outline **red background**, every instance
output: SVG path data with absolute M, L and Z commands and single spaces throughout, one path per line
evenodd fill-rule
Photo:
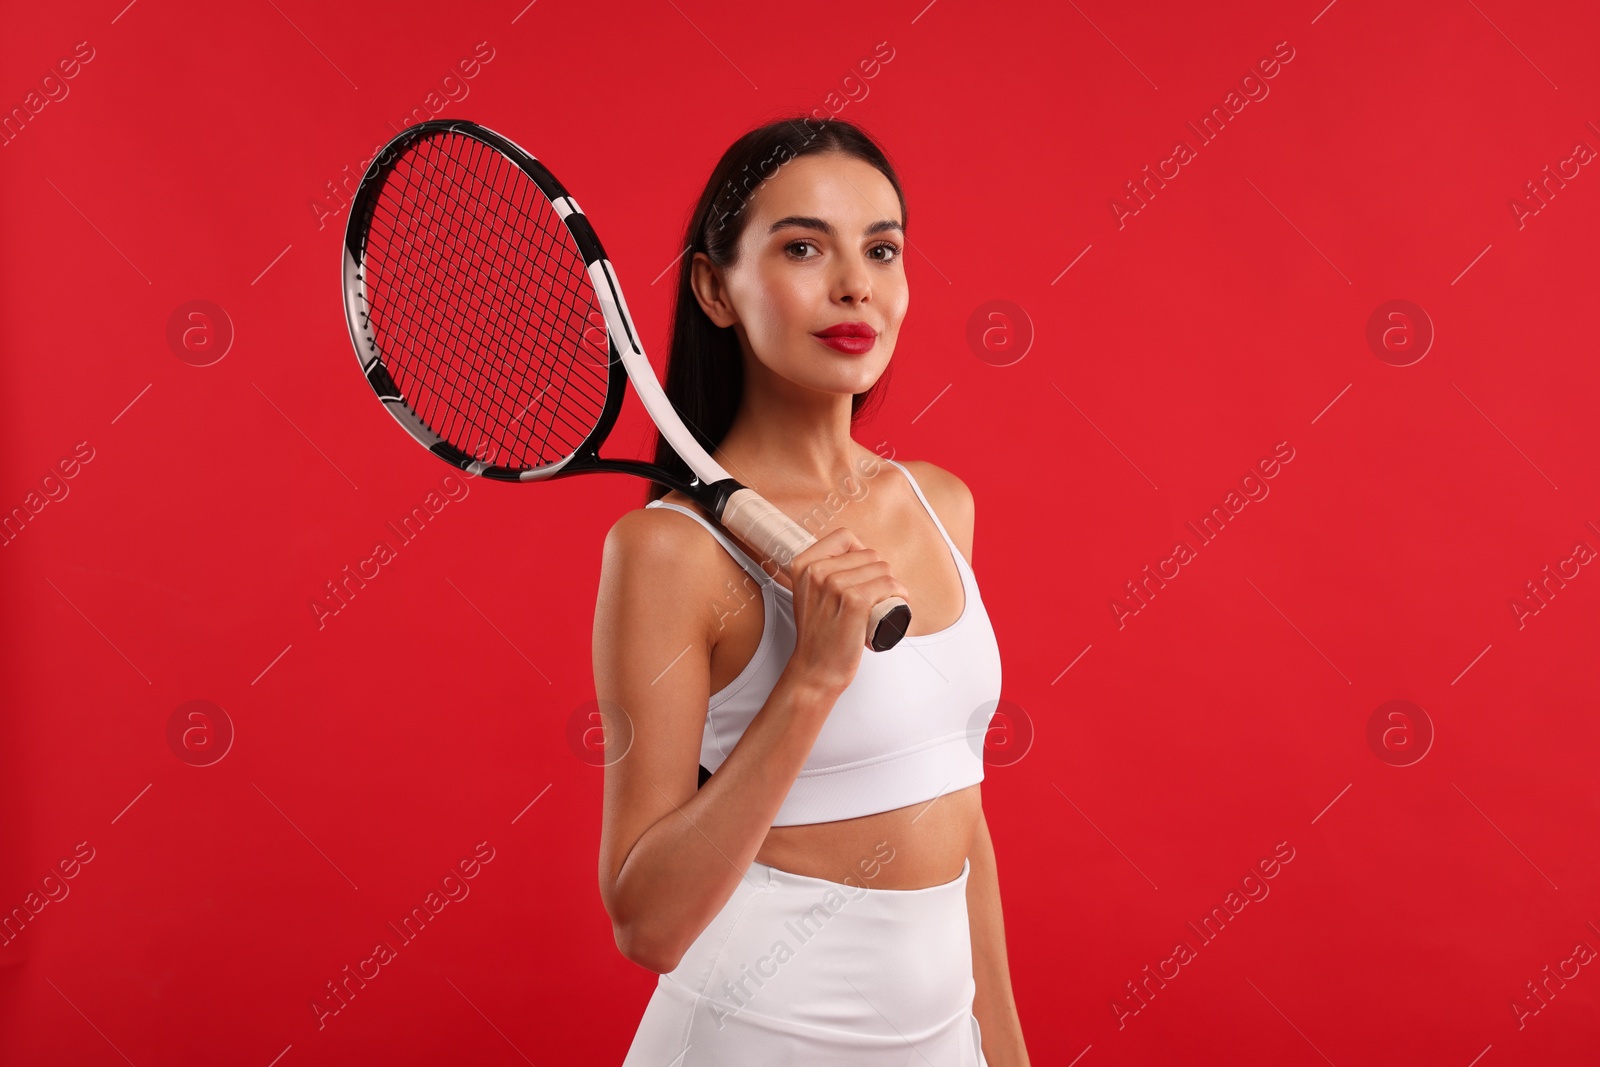
M 320 630 L 310 603 L 450 473 L 392 424 L 357 373 L 337 290 L 343 210 L 319 228 L 314 201 L 390 136 L 481 40 L 495 51 L 444 115 L 479 120 L 546 159 L 596 221 L 659 370 L 681 224 L 718 154 L 751 124 L 844 101 L 843 80 L 885 40 L 895 53 L 839 112 L 879 137 L 902 173 L 910 205 L 912 308 L 897 349 L 890 401 L 861 441 L 956 471 L 979 502 L 974 562 L 1005 658 L 1005 725 L 1035 731 L 1024 758 L 988 769 L 984 794 L 998 854 L 1016 995 L 1034 1064 L 1581 1064 L 1600 1049 L 1600 974 L 1587 965 L 1520 1022 L 1512 1005 L 1583 944 L 1600 949 L 1595 651 L 1600 580 L 1587 565 L 1520 621 L 1511 604 L 1600 533 L 1593 319 L 1600 179 L 1588 165 L 1520 223 L 1512 204 L 1543 171 L 1600 142 L 1594 6 L 1581 3 L 1062 5 L 659 2 L 345 5 L 286 0 L 236 5 L 112 0 L 14 11 L 0 40 L 0 105 L 9 111 L 85 39 L 95 56 L 0 152 L 4 382 L 2 507 L 20 507 L 80 441 L 94 453 L 5 548 L 2 906 L 7 914 L 47 884 L 66 888 L 0 950 L 0 1058 L 9 1063 L 618 1063 L 656 979 L 618 954 L 596 888 L 602 772 L 567 738 L 593 691 L 589 639 L 602 535 L 644 487 L 625 477 L 472 487 Z M 483 841 L 495 851 L 457 900 L 319 1030 L 311 1003 Z M 1373 312 L 1396 298 L 1414 302 L 1437 333 L 1424 359 L 1397 367 L 1366 341 Z M 168 342 L 169 319 L 191 299 L 220 305 L 236 335 L 221 361 L 197 367 Z M 167 732 L 178 707 L 212 701 L 234 740 L 220 762 L 191 766 Z M 1016 363 L 968 346 L 968 322 L 991 299 L 1019 305 L 1035 337 Z M 1200 546 L 1189 530 L 1282 441 L 1294 454 L 1215 542 Z M 1209 145 L 1189 130 L 1284 40 L 1294 55 Z M 1283 841 L 1294 855 L 1210 945 L 1189 931 Z M 1122 226 L 1109 205 L 1182 137 L 1198 154 Z M 1197 556 L 1121 626 L 1110 605 L 1183 537 Z M 1198 955 L 1138 1010 L 1127 987 L 1183 938 Z M 609 452 L 642 456 L 645 424 L 633 400 Z M 1368 723 L 1392 699 L 1416 706 L 1374 744 Z M 81 841 L 94 852 L 69 881 L 44 881 Z

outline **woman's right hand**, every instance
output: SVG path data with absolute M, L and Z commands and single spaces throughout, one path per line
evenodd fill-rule
M 839 695 L 848 687 L 857 672 L 868 637 L 867 630 L 871 608 L 893 595 L 910 601 L 908 592 L 875 550 L 869 549 L 847 528 L 834 529 L 793 558 L 789 573 L 793 595 L 798 640 L 789 665 L 809 682 Z

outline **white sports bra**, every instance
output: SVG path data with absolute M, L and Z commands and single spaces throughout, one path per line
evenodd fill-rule
M 997 642 L 971 570 L 908 470 L 896 461 L 887 461 L 903 472 L 950 550 L 961 579 L 965 606 L 955 624 L 935 633 L 905 637 L 885 653 L 864 648 L 857 674 L 832 708 L 772 825 L 777 826 L 830 822 L 891 810 L 929 800 L 983 781 L 983 742 L 1001 693 L 1001 662 Z M 701 745 L 702 776 L 720 767 L 764 703 L 797 646 L 792 591 L 770 576 L 721 529 L 690 508 L 657 499 L 645 504 L 677 510 L 699 521 L 760 585 L 765 621 L 760 642 L 748 665 L 729 684 L 710 697 Z

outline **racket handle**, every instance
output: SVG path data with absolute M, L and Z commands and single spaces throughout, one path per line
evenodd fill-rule
M 789 575 L 795 557 L 815 543 L 816 538 L 776 507 L 747 487 L 734 491 L 724 506 L 720 521 L 725 527 L 757 551 L 759 559 L 772 559 Z M 905 634 L 910 625 L 911 613 L 908 603 L 901 597 L 891 596 L 877 603 L 870 612 L 865 642 L 872 651 L 886 651 L 893 648 Z

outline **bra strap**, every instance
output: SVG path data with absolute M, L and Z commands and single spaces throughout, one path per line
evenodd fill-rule
M 964 565 L 965 561 L 950 535 L 927 499 L 916 480 L 908 469 L 895 460 L 885 457 L 886 461 L 896 467 L 904 474 L 922 505 L 930 517 L 955 558 L 959 566 Z

